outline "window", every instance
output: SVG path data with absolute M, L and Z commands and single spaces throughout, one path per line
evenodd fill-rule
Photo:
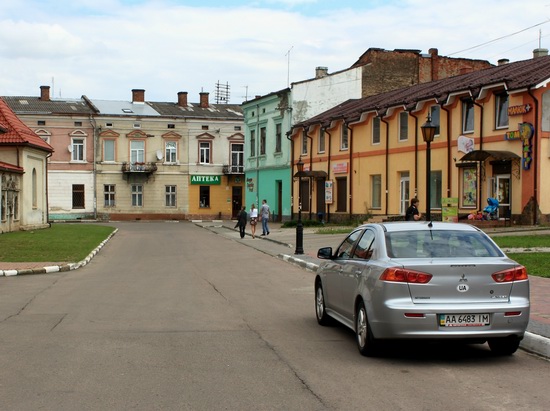
M 318 152 L 320 153 L 324 153 L 325 151 L 325 131 L 322 127 L 319 132 L 318 148 Z
M 199 206 L 201 208 L 209 208 L 210 206 L 210 186 L 200 186 L 200 190 L 199 197 L 200 201 Z
M 167 128 L 170 129 L 175 129 L 175 124 L 171 123 L 169 123 L 168 125 L 167 123 Z
M 336 191 L 337 199 L 337 212 L 345 212 L 347 209 L 347 178 L 344 177 L 340 178 L 336 178 L 336 187 L 337 193 Z
M 210 160 L 211 152 L 210 154 L 211 148 L 211 143 L 207 141 L 203 141 L 199 143 L 199 162 L 202 164 L 210 164 Z
M 144 163 L 145 159 L 144 150 L 145 145 L 145 141 L 141 140 L 131 140 L 130 145 L 130 156 L 131 162 L 132 164 L 139 163 Z
M 237 131 L 241 131 L 241 126 L 234 126 L 234 130 Z
M 44 126 L 46 125 L 46 121 L 44 120 L 38 120 L 37 123 L 38 126 Z
M 255 130 L 251 130 L 250 133 L 251 133 L 250 142 L 250 157 L 255 157 L 256 155 L 256 143 Z
M 238 144 L 231 144 L 231 173 L 244 173 L 244 145 L 240 143 Z
M 441 205 L 442 193 L 442 171 L 431 171 L 430 176 L 430 209 L 440 209 L 442 204 Z
M 105 122 L 105 127 L 110 128 L 114 127 L 113 126 L 113 123 L 111 122 L 107 122 L 106 124 Z
M 133 128 L 137 129 L 141 128 L 141 124 L 139 123 L 134 123 L 133 126 Z
M 80 121 L 75 121 L 74 124 L 75 127 L 82 127 L 82 122 Z
M 165 203 L 166 207 L 176 207 L 176 186 L 173 185 L 169 185 L 165 187 Z
M 306 155 L 308 153 L 307 146 L 307 134 L 304 130 L 302 134 L 301 147 L 301 153 L 302 155 Z
M 169 141 L 165 142 L 165 162 L 168 163 L 176 163 L 177 161 L 177 143 L 173 141 Z
M 282 150 L 282 123 L 278 123 L 274 126 L 276 127 L 275 138 L 275 153 L 280 153 Z
M 263 127 L 261 128 L 260 129 L 260 155 L 265 155 L 266 153 L 266 129 L 267 128 Z
M 37 177 L 37 173 L 35 168 L 33 168 L 32 173 L 32 205 L 33 209 L 36 209 L 38 205 L 38 194 Z
M 381 175 L 372 175 L 371 178 L 371 191 L 372 189 L 371 196 L 372 196 L 371 200 L 372 208 L 381 208 L 381 200 L 382 188 L 381 181 L 382 183 Z
M 344 123 L 342 123 L 341 138 L 341 145 L 340 149 L 343 150 L 347 150 L 348 148 L 348 140 L 349 130 L 346 124 Z
M 72 208 L 75 209 L 81 209 L 85 208 L 84 188 L 84 184 L 76 184 L 72 185 Z
M 116 205 L 115 200 L 115 185 L 107 184 L 105 185 L 104 186 L 104 206 L 107 207 L 113 207 Z
M 473 101 L 467 100 L 462 102 L 462 106 L 463 128 L 463 133 L 470 133 L 474 132 L 474 106 Z
M 115 140 L 103 140 L 103 161 L 110 162 L 116 161 L 115 160 Z
M 508 111 L 508 95 L 503 93 L 496 95 L 495 102 L 496 124 L 496 128 L 507 128 L 509 124 Z
M 209 130 L 209 126 L 207 125 L 202 125 L 201 128 L 203 130 Z
M 372 144 L 380 144 L 380 137 L 381 139 L 380 132 L 380 118 L 376 117 L 374 117 L 372 123 Z
M 72 161 L 84 161 L 84 139 L 78 138 L 73 138 L 72 141 L 71 145 L 72 153 L 72 158 L 71 156 Z
M 5 221 L 6 219 L 7 200 L 7 196 L 5 191 L 3 191 L 1 192 L 0 203 L 0 220 Z
M 143 205 L 143 186 L 138 184 L 133 184 L 131 187 L 132 206 L 137 207 L 142 207 Z
M 404 111 L 399 113 L 399 141 L 404 141 L 408 139 L 408 112 Z
M 441 135 L 440 134 L 440 106 L 438 105 L 434 105 L 430 107 L 430 116 L 432 125 L 436 126 L 435 136 Z

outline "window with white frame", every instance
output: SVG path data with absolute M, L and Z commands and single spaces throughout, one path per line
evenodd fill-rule
M 131 189 L 131 194 L 132 206 L 135 207 L 142 207 L 143 205 L 143 185 L 139 184 L 132 184 Z
M 381 139 L 380 132 L 380 124 L 381 122 L 379 117 L 373 117 L 372 122 L 372 144 L 380 144 L 380 137 Z
M 144 163 L 145 161 L 145 141 L 143 140 L 131 140 L 130 143 L 130 159 L 132 164 L 139 163 Z
M 308 151 L 307 146 L 307 134 L 305 130 L 302 132 L 301 143 L 301 154 L 303 155 L 307 155 Z
M 325 130 L 324 128 L 320 128 L 319 134 L 318 147 L 318 152 L 320 153 L 324 153 L 325 151 Z
M 210 141 L 203 141 L 199 142 L 199 162 L 202 164 L 210 164 L 211 160 L 211 145 Z
M 440 134 L 440 112 L 441 110 L 439 105 L 434 105 L 430 107 L 430 116 L 431 122 L 433 126 L 436 126 L 435 136 L 441 135 Z
M 474 132 L 474 104 L 472 100 L 464 100 L 462 103 L 462 122 L 463 126 L 462 129 L 463 133 L 470 133 Z
M 174 185 L 168 185 L 166 186 L 165 187 L 165 203 L 166 207 L 176 207 L 176 186 Z
M 382 179 L 380 174 L 376 174 L 378 175 L 371 175 L 371 188 L 372 192 L 371 193 L 371 200 L 372 208 L 377 208 L 377 209 L 381 208 L 382 183 Z
M 255 130 L 250 130 L 250 157 L 255 157 L 256 155 L 256 137 Z
M 176 163 L 177 161 L 177 142 L 173 141 L 166 141 L 165 144 L 165 162 L 168 163 Z
M 115 207 L 116 204 L 115 199 L 115 185 L 113 184 L 105 184 L 104 187 L 104 207 Z
M 231 163 L 230 167 L 232 173 L 244 173 L 244 145 L 241 143 L 232 143 L 231 146 Z
M 72 155 L 71 159 L 73 160 L 71 161 L 76 161 L 83 162 L 85 158 L 85 143 L 84 145 L 85 140 L 82 138 L 72 138 L 71 147 Z
M 104 139 L 103 142 L 103 161 L 108 162 L 114 162 L 115 160 L 115 140 L 109 139 Z
M 346 124 L 344 123 L 342 123 L 341 136 L 341 142 L 340 149 L 342 150 L 346 150 L 348 149 L 349 139 L 349 130 Z
M 275 153 L 280 153 L 282 150 L 282 123 L 278 123 L 274 126 L 276 127 L 275 136 Z
M 262 127 L 261 129 L 260 127 L 260 155 L 265 155 L 266 153 L 266 127 Z
M 502 93 L 495 96 L 495 101 L 496 127 L 497 129 L 502 128 L 507 128 L 509 124 L 508 111 L 508 96 L 506 93 Z
M 399 115 L 399 141 L 406 141 L 408 138 L 408 123 L 409 119 L 408 112 L 404 111 L 401 111 Z

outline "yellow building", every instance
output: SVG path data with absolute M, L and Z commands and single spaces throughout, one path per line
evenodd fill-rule
M 312 217 L 321 214 L 329 221 L 366 218 L 372 216 L 386 219 L 401 218 L 413 197 L 419 197 L 421 213 L 433 219 L 457 219 L 475 215 L 488 205 L 488 197 L 499 201 L 498 209 L 488 217 L 520 224 L 536 224 L 550 220 L 550 187 L 541 183 L 541 176 L 550 171 L 548 139 L 550 135 L 550 95 L 547 91 L 550 78 L 550 59 L 546 50 L 535 50 L 533 59 L 511 63 L 503 62 L 498 66 L 454 77 L 417 85 L 361 99 L 349 100 L 334 108 L 295 125 L 292 130 L 294 175 L 299 163 L 304 163 L 302 176 L 293 182 L 293 212 L 297 212 L 300 201 L 304 212 Z M 434 127 L 435 136 L 429 145 L 423 140 L 422 125 Z

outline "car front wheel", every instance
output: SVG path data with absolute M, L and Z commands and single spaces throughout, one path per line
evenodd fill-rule
M 324 297 L 322 284 L 320 280 L 316 281 L 315 288 L 315 306 L 316 316 L 317 320 L 320 325 L 329 325 L 330 321 L 330 318 L 326 312 L 326 309 Z
M 376 341 L 372 333 L 368 320 L 366 309 L 364 303 L 361 301 L 358 305 L 356 313 L 355 322 L 356 340 L 359 351 L 362 355 L 370 357 L 375 355 L 377 350 L 376 345 Z
M 490 348 L 492 353 L 496 355 L 511 355 L 515 353 L 519 347 L 520 339 L 516 337 L 507 337 L 503 338 L 496 338 L 488 340 L 488 344 Z

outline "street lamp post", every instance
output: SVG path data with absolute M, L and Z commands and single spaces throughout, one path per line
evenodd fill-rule
M 431 208 L 430 203 L 431 195 L 430 191 L 431 191 L 430 177 L 431 173 L 431 150 L 430 145 L 434 138 L 436 130 L 436 126 L 432 124 L 430 115 L 427 116 L 427 122 L 422 125 L 421 128 L 423 139 L 427 146 L 426 155 L 426 221 L 431 221 Z
M 304 254 L 303 243 L 303 234 L 302 211 L 302 188 L 301 179 L 303 174 L 303 170 L 304 164 L 300 156 L 298 163 L 296 164 L 297 168 L 297 172 L 294 176 L 298 178 L 299 187 L 298 188 L 298 219 L 296 227 L 296 243 L 295 254 Z

